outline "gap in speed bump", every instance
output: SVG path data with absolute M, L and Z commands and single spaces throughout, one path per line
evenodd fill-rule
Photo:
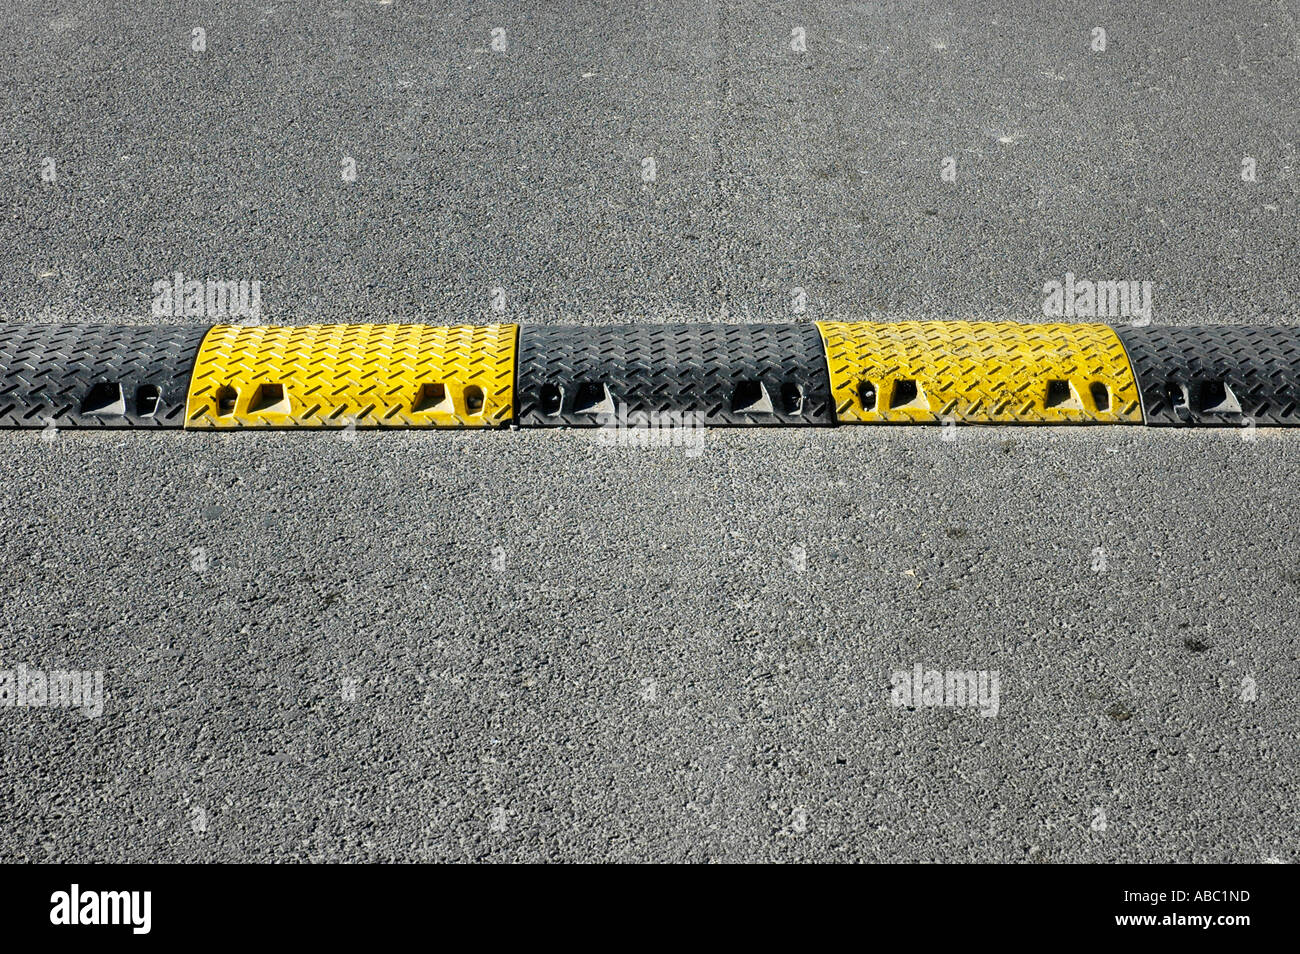
M 454 326 L 387 324 L 335 324 L 304 326 L 214 326 L 198 350 L 186 408 L 185 428 L 328 427 L 486 428 L 510 425 L 514 415 L 514 382 L 517 335 L 516 325 Z

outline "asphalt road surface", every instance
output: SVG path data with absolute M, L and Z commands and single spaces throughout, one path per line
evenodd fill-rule
M 927 427 L 707 431 L 700 448 L 605 448 L 581 431 L 351 433 L 7 432 L 0 434 L 0 668 L 103 671 L 103 714 L 39 707 L 0 708 L 0 860 L 1294 861 L 1300 848 L 1297 433 L 1279 430 L 1170 431 L 1123 426 L 934 429 Z M 1152 282 L 1156 323 L 1294 323 L 1299 286 L 1299 21 L 1294 3 L 1199 4 L 1174 12 L 1118 4 L 744 3 L 393 3 L 62 4 L 17 0 L 1 11 L 0 320 L 149 322 L 153 282 L 174 275 L 262 282 L 262 321 L 719 321 L 950 317 L 1042 319 L 1043 284 L 1065 275 Z M 997 709 L 895 705 L 890 681 L 915 668 L 998 673 Z

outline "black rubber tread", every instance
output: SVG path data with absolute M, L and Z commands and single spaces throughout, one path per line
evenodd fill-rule
M 177 428 L 182 427 L 192 368 L 207 327 L 0 323 L 0 428 L 84 427 L 105 428 L 153 427 Z
M 702 324 L 600 326 L 521 326 L 516 391 L 520 427 L 597 426 L 625 413 L 634 420 L 645 414 L 693 413 L 697 424 L 708 426 L 829 425 L 835 423 L 823 343 L 815 323 L 734 325 Z
M 1300 328 L 1239 326 L 1168 326 L 1115 326 L 1137 380 L 1145 424 L 1159 426 L 1227 426 L 1251 422 L 1263 426 L 1300 426 Z

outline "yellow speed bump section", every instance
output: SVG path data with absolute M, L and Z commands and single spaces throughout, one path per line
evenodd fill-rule
M 185 428 L 294 427 L 403 427 L 480 428 L 507 425 L 512 421 L 517 325 L 447 327 L 392 324 L 340 324 L 336 325 L 243 327 L 221 325 L 211 328 L 198 351 L 187 400 Z
M 1101 324 L 1023 324 L 1008 322 L 917 321 L 890 323 L 818 322 L 826 350 L 834 406 L 838 422 L 876 422 L 1061 423 L 1110 422 L 1143 423 L 1138 391 L 1124 348 L 1113 330 Z

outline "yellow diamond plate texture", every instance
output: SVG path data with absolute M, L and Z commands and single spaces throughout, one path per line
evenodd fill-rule
M 307 326 L 215 326 L 208 332 L 198 353 L 187 399 L 186 428 L 289 427 L 487 427 L 508 425 L 512 420 L 517 332 L 516 325 L 464 326 L 451 327 L 389 324 L 343 324 Z
M 840 423 L 869 422 L 1067 423 L 1096 422 L 1143 423 L 1138 391 L 1124 348 L 1112 328 L 1098 324 L 1023 324 L 1008 322 L 918 321 L 889 323 L 818 322 L 826 352 L 837 419 Z

